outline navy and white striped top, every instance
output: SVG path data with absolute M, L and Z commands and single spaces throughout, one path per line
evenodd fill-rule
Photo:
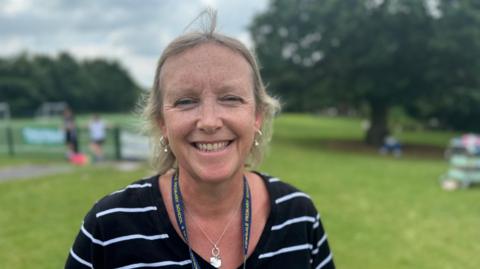
M 158 175 L 136 182 L 101 199 L 86 216 L 68 257 L 65 268 L 119 268 L 123 269 L 138 268 L 192 268 L 188 247 L 176 232 L 171 224 L 159 190 Z M 254 251 L 247 260 L 246 268 L 284 268 L 293 269 L 322 268 L 327 269 L 335 268 L 327 240 L 327 236 L 320 221 L 320 217 L 309 196 L 276 178 L 263 174 L 259 174 L 265 182 L 270 196 L 271 210 L 263 232 Z M 197 255 L 197 259 L 202 269 L 215 269 L 209 263 Z

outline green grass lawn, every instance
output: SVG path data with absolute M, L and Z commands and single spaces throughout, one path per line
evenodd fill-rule
M 33 180 L 0 183 L 0 268 L 63 268 L 65 260 L 74 238 L 79 229 L 84 215 L 97 199 L 145 175 L 146 169 L 136 172 L 120 172 L 108 167 L 78 167 L 73 173 L 47 177 Z
M 360 151 L 356 148 L 339 150 L 331 145 L 331 140 L 344 141 L 361 140 L 362 136 L 359 119 L 336 119 L 299 115 L 288 115 L 277 118 L 271 150 L 260 170 L 267 172 L 291 183 L 311 195 L 321 214 L 338 268 L 404 268 L 441 269 L 453 268 L 472 269 L 480 266 L 480 228 L 480 188 L 450 192 L 441 191 L 437 178 L 448 169 L 447 164 L 442 158 L 419 157 L 406 152 L 401 159 L 377 155 L 375 148 Z M 72 173 L 35 179 L 0 183 L 0 268 L 61 268 L 84 215 L 97 199 L 151 172 L 146 168 L 133 172 L 122 172 L 109 167 L 77 167 Z M 414 134 L 407 134 L 412 143 L 424 143 L 437 146 L 444 145 L 453 134 L 446 133 Z M 14 165 L 23 163 L 19 160 L 9 163 Z

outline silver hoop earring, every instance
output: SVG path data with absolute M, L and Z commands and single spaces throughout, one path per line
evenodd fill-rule
M 163 135 L 160 139 L 160 144 L 163 148 L 163 150 L 166 154 L 169 150 L 168 149 L 168 142 Z

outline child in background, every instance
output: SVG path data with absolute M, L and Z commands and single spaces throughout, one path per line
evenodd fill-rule
M 79 152 L 78 143 L 77 128 L 74 115 L 72 110 L 68 107 L 64 109 L 63 116 L 63 127 L 65 134 L 65 143 L 67 147 L 66 158 L 69 159 L 73 156 Z
M 98 114 L 94 114 L 91 121 L 89 123 L 90 144 L 90 148 L 94 156 L 94 162 L 104 161 L 104 155 L 102 146 L 105 141 L 106 137 L 106 126 L 104 122 Z

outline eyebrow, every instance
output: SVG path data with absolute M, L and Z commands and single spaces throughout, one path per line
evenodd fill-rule
M 199 94 L 199 91 L 194 88 L 196 87 L 188 86 L 183 87 L 181 86 L 177 88 L 174 84 L 173 86 L 172 84 L 173 89 L 164 95 L 164 97 L 172 98 L 174 99 L 178 98 L 182 96 L 195 96 Z M 241 94 L 245 92 L 241 89 L 243 87 L 238 87 L 237 88 L 236 83 L 228 83 L 228 82 L 223 85 L 219 87 L 214 90 L 214 93 L 219 94 L 232 93 Z
M 232 85 L 225 85 L 221 87 L 218 90 L 219 93 L 233 92 L 237 92 L 241 91 L 241 88 L 240 87 L 236 87 Z

